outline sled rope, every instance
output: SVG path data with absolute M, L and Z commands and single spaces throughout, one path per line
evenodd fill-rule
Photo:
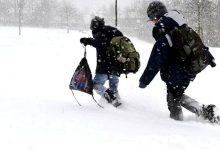
M 86 46 L 84 46 L 84 51 L 85 49 L 84 53 L 84 57 L 86 57 L 87 53 L 86 48 Z
M 70 90 L 72 91 L 72 94 L 79 106 L 82 106 L 76 98 L 73 91 L 74 90 Z
M 104 108 L 103 106 L 98 103 L 95 99 L 93 93 L 92 96 L 93 99 L 99 107 Z
M 92 93 L 92 97 L 95 102 L 100 108 L 105 108 L 97 102 L 94 97 Z M 71 90 L 72 92 L 72 94 L 74 98 L 80 107 L 81 106 L 82 106 L 76 98 L 74 94 L 73 90 Z

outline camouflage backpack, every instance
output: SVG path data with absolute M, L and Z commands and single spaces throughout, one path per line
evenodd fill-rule
M 177 50 L 178 59 L 180 60 L 180 64 L 181 64 L 185 72 L 190 75 L 195 75 L 202 71 L 202 70 L 206 68 L 209 63 L 208 58 L 208 54 L 209 52 L 207 47 L 205 47 L 201 39 L 197 33 L 191 28 L 185 24 L 181 26 L 180 27 L 173 30 L 169 33 L 174 49 Z
M 109 66 L 111 71 L 120 75 L 121 74 L 136 73 L 140 67 L 140 56 L 138 52 L 136 51 L 134 46 L 131 41 L 127 37 L 123 36 L 116 36 L 118 37 L 113 37 L 107 50 L 107 52 L 108 60 L 110 64 Z

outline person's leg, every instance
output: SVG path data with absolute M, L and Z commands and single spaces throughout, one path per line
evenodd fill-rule
M 118 91 L 118 89 L 119 77 L 115 75 L 110 75 L 109 78 L 109 88 L 113 93 L 117 93 Z
M 168 85 L 167 88 L 167 96 L 168 108 L 170 111 L 170 117 L 176 120 L 183 120 L 183 115 L 181 106 L 182 106 L 191 112 L 208 120 L 213 123 L 220 123 L 220 117 L 218 114 L 218 110 L 216 106 L 212 104 L 205 105 L 200 103 L 199 102 L 184 94 L 186 88 L 188 87 L 189 83 L 190 82 L 185 82 L 183 86 L 172 86 Z
M 218 114 L 218 110 L 216 106 L 212 104 L 208 104 L 208 105 L 201 104 L 195 100 L 184 94 L 182 97 L 182 101 L 181 105 L 185 108 L 198 116 L 208 120 L 213 123 L 218 123 L 220 122 L 220 118 Z
M 170 118 L 175 119 L 173 120 L 178 120 L 182 121 L 183 119 L 183 114 L 181 104 L 181 98 L 184 92 L 184 89 L 182 88 L 177 87 L 167 86 L 167 100 L 168 108 L 170 112 Z
M 111 98 L 112 98 L 112 102 L 111 103 L 116 107 L 120 106 L 121 104 L 121 102 L 119 102 L 120 98 L 119 94 L 118 93 L 118 89 L 119 77 L 115 75 L 111 75 L 109 78 L 109 89 L 112 93 L 113 94 Z
M 115 99 L 117 98 L 116 95 L 118 83 L 118 78 L 117 78 L 114 76 L 110 77 L 106 74 L 96 74 L 93 81 L 94 85 L 94 90 L 101 96 L 105 98 L 108 102 L 108 103 L 112 103 L 115 107 L 117 107 L 122 104 L 118 102 L 119 101 Z M 107 80 L 109 80 L 110 85 L 111 86 L 107 89 L 104 85 Z
M 94 86 L 94 90 L 101 96 L 103 96 L 105 92 L 107 89 L 104 85 L 105 83 L 108 79 L 108 75 L 104 74 L 99 74 L 97 73 L 94 78 L 93 82 Z
M 183 95 L 181 101 L 181 105 L 186 109 L 193 113 L 194 113 L 198 116 L 200 116 L 202 112 L 202 107 L 203 105 L 199 103 L 199 102 L 194 99 L 193 99 L 190 97 L 184 94 Z

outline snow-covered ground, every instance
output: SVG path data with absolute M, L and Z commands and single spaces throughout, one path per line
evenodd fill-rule
M 71 77 L 79 62 L 83 56 L 84 50 L 82 46 L 79 42 L 80 37 L 88 37 L 91 33 L 81 33 L 77 31 L 73 31 L 67 35 L 65 30 L 51 29 L 42 29 L 24 28 L 22 31 L 22 36 L 18 36 L 18 29 L 9 27 L 0 27 L 0 150 L 86 150 L 90 149 L 103 150 L 131 149 L 142 150 L 215 150 L 220 148 L 220 126 L 211 124 L 184 110 L 184 122 L 170 120 L 166 102 L 166 87 L 158 75 L 146 89 L 139 89 L 138 86 L 140 77 L 146 65 L 152 45 L 138 40 L 135 38 L 131 38 L 141 56 L 141 70 L 136 74 L 129 74 L 127 79 L 122 75 L 120 79 L 119 89 L 123 104 L 120 108 L 116 109 L 102 100 L 96 94 L 95 97 L 100 104 L 104 106 L 104 109 L 99 108 L 94 102 L 91 96 L 80 92 L 74 92 L 77 98 L 83 106 L 79 107 L 75 101 L 68 87 Z M 209 67 L 202 73 L 191 84 L 185 93 L 204 104 L 213 103 L 220 107 L 220 94 L 219 90 L 220 80 L 220 48 L 211 48 L 211 51 L 216 58 L 218 66 L 213 69 Z M 94 73 L 96 62 L 96 56 L 95 49 L 91 47 L 87 47 L 87 56 L 91 69 Z

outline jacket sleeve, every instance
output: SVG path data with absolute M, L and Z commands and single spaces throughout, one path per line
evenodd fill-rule
M 91 45 L 96 48 L 101 49 L 106 49 L 106 47 L 108 47 L 112 38 L 116 36 L 123 36 L 123 34 L 117 29 L 113 27 L 109 26 L 105 26 L 104 28 L 99 31 L 93 31 L 93 38 L 90 45 Z
M 103 39 L 96 38 L 92 38 L 90 45 L 98 49 L 103 49 L 107 47 L 107 41 L 106 41 Z
M 162 65 L 163 66 L 166 61 L 168 56 L 168 52 L 170 49 L 168 42 L 165 36 L 161 36 L 154 45 L 149 58 L 148 63 L 139 81 L 144 84 L 146 85 L 150 84 L 150 83 L 154 78 L 159 71 Z

